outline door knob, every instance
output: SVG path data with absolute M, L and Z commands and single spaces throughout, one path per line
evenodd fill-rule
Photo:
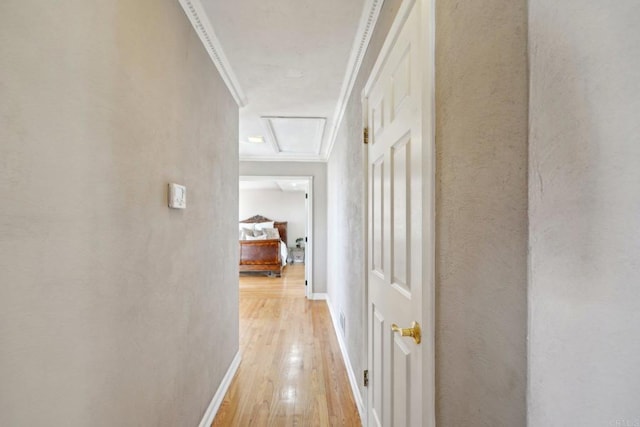
M 401 336 L 408 336 L 413 338 L 416 344 L 420 344 L 421 340 L 421 329 L 419 323 L 414 321 L 412 324 L 411 328 L 401 328 L 394 324 L 390 325 L 393 332 L 399 332 Z

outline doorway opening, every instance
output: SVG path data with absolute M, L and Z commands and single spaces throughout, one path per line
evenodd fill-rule
M 293 265 L 299 270 L 300 266 L 304 266 L 305 294 L 308 299 L 313 299 L 313 176 L 239 176 L 239 222 L 259 215 L 279 224 L 286 223 L 286 231 L 282 246 L 287 249 L 281 251 L 280 256 L 284 264 L 283 270 Z

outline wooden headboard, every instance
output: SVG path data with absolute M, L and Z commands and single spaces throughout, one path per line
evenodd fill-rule
M 288 245 L 287 236 L 287 222 L 282 222 L 274 221 L 274 228 L 277 228 L 279 231 L 280 237 L 283 242 Z M 253 223 L 270 222 L 274 220 L 267 218 L 260 215 L 256 215 L 252 217 L 239 222 L 244 223 Z

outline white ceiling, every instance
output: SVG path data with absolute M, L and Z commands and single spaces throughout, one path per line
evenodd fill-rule
M 240 107 L 239 151 L 241 160 L 326 160 L 330 151 L 338 124 L 380 8 L 382 0 L 244 0 L 240 1 L 218 0 L 179 0 Z M 262 136 L 265 143 L 248 143 L 249 136 Z

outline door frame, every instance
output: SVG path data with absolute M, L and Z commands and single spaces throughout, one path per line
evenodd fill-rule
M 435 199 L 435 173 L 436 169 L 435 152 L 435 8 L 436 0 L 404 0 L 399 9 L 371 70 L 361 94 L 363 128 L 368 128 L 368 95 L 413 6 L 417 4 L 420 8 L 420 46 L 423 53 L 420 63 L 422 87 L 421 102 L 422 106 L 423 170 L 422 178 L 423 198 L 422 212 L 423 230 L 422 243 L 424 263 L 422 285 L 423 310 L 427 310 L 424 318 L 427 322 L 422 326 L 423 338 L 423 345 L 431 347 L 432 351 L 423 351 L 422 366 L 423 402 L 422 412 L 426 427 L 435 427 L 435 421 L 435 218 L 436 214 Z M 368 304 L 369 288 L 369 259 L 366 255 L 364 264 L 364 280 L 362 320 L 364 325 L 362 351 L 365 369 L 369 369 L 369 308 Z M 369 187 L 368 148 L 365 146 L 363 158 L 363 175 L 365 188 L 363 194 L 364 237 L 362 243 L 362 250 L 368 255 L 369 229 L 368 205 L 369 201 Z M 369 426 L 369 391 L 366 387 L 364 394 L 365 417 L 362 421 L 364 426 Z
M 306 298 L 310 299 L 314 299 L 313 286 L 313 201 L 313 176 L 301 176 L 289 175 L 285 176 L 275 175 L 239 175 L 239 181 L 306 181 L 308 198 L 307 196 L 305 207 L 306 211 L 306 232 L 307 242 L 305 242 L 305 280 L 307 284 L 305 291 Z M 275 220 L 279 219 L 271 218 Z

